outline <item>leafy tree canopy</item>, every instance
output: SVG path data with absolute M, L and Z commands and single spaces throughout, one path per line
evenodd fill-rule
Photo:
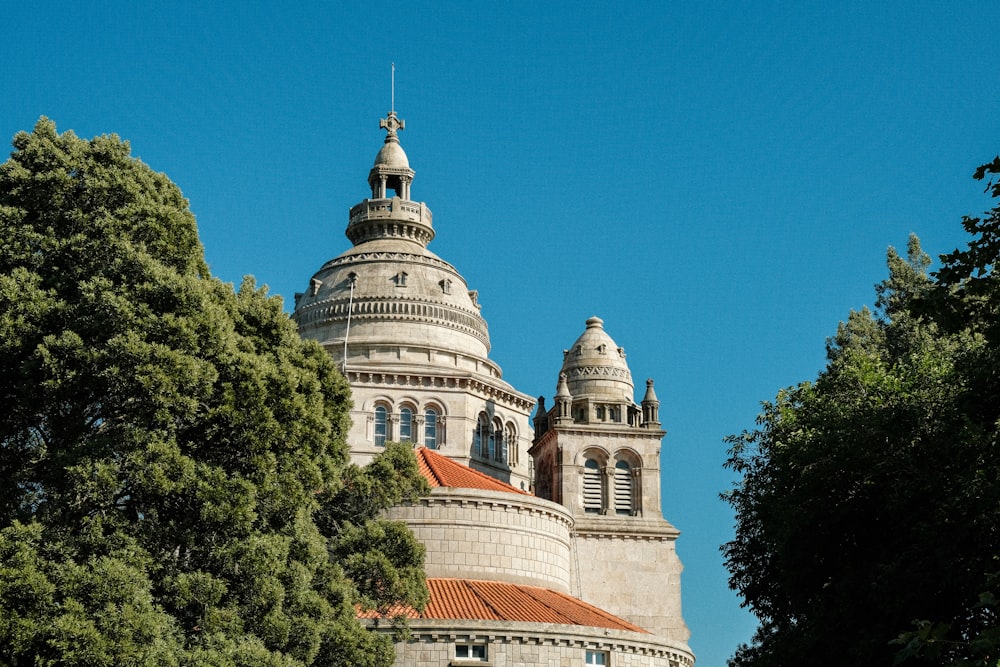
M 724 495 L 737 512 L 735 539 L 722 547 L 733 586 L 761 622 L 752 643 L 741 647 L 729 664 L 736 667 L 799 665 L 997 665 L 1000 658 L 1000 622 L 997 617 L 1000 567 L 1000 399 L 1000 277 L 995 270 L 1000 252 L 1000 210 L 998 206 L 981 218 L 966 218 L 963 225 L 974 237 L 967 248 L 942 256 L 942 268 L 929 276 L 929 260 L 913 237 L 905 259 L 888 250 L 889 278 L 878 287 L 877 311 L 852 312 L 828 344 L 828 363 L 817 379 L 781 391 L 774 401 L 765 403 L 756 428 L 728 438 L 731 449 L 727 465 L 740 476 L 734 488 Z M 976 171 L 976 179 L 1000 173 L 1000 158 Z M 1000 198 L 1000 185 L 990 181 L 987 191 Z
M 412 451 L 392 445 L 370 470 L 349 465 L 345 440 L 350 391 L 321 347 L 301 340 L 279 301 L 247 278 L 237 291 L 209 275 L 189 205 L 174 184 L 130 155 L 129 145 L 112 135 L 85 141 L 41 118 L 32 133 L 18 133 L 10 159 L 0 167 L 0 630 L 0 665 L 204 665 L 217 666 L 388 665 L 394 657 L 390 640 L 359 626 L 355 605 L 386 608 L 399 601 L 420 608 L 426 600 L 421 547 L 404 527 L 378 518 L 381 509 L 424 491 Z

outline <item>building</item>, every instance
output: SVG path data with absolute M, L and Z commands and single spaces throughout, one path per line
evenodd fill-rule
M 418 503 L 394 508 L 390 515 L 406 522 L 426 547 L 426 568 L 432 600 L 423 614 L 410 614 L 411 640 L 397 643 L 397 665 L 424 667 L 448 665 L 593 665 L 678 667 L 694 663 L 680 606 L 680 563 L 674 547 L 679 532 L 661 516 L 659 455 L 662 432 L 652 380 L 648 381 L 641 405 L 635 403 L 633 382 L 624 351 L 613 342 L 597 316 L 587 320 L 583 333 L 564 354 L 551 409 L 503 381 L 500 367 L 491 360 L 488 328 L 480 312 L 477 295 L 453 266 L 426 249 L 435 235 L 430 208 L 410 198 L 414 173 L 397 137 L 404 124 L 392 111 L 380 124 L 388 132 L 367 179 L 372 196 L 351 207 L 346 232 L 353 246 L 321 267 L 295 301 L 294 317 L 303 336 L 319 341 L 340 365 L 353 391 L 352 427 L 348 439 L 354 461 L 364 465 L 389 441 L 411 441 L 433 492 Z

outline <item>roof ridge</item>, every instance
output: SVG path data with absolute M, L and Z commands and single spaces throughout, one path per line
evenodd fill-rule
M 415 453 L 418 459 L 418 465 L 430 485 L 435 487 L 466 488 L 506 492 L 532 496 L 532 494 L 466 465 L 425 446 L 415 447 Z
M 578 620 L 576 616 L 567 612 L 558 610 L 535 594 L 529 587 L 525 587 L 524 594 L 536 601 L 537 603 L 550 610 L 553 614 L 560 615 L 564 615 L 575 621 Z M 558 594 L 557 590 L 553 592 Z
M 438 469 L 439 465 L 439 457 L 433 454 L 431 450 L 426 447 L 422 446 L 415 449 L 417 454 L 423 461 L 439 486 L 443 486 L 442 479 L 440 472 Z
M 419 471 L 425 478 L 432 488 L 442 486 L 440 478 L 427 456 L 424 455 L 427 450 L 425 447 L 419 447 L 414 450 L 417 459 Z
M 488 597 L 483 595 L 476 587 L 471 584 L 473 580 L 469 580 L 461 580 L 463 586 L 469 590 L 489 609 L 499 618 L 504 618 L 505 614 L 491 602 Z
M 578 603 L 582 602 L 590 607 L 588 611 L 602 617 L 611 622 L 623 623 L 630 626 L 636 631 L 647 632 L 641 628 L 636 626 L 625 619 L 618 617 L 601 608 L 561 592 L 547 589 L 539 589 L 555 595 L 564 601 L 572 603 Z M 537 587 L 524 586 L 524 593 L 534 599 L 540 604 L 550 609 L 555 613 L 569 617 L 577 622 L 582 624 L 582 620 L 570 610 L 563 611 L 556 608 L 534 593 Z
M 542 587 L 501 581 L 444 577 L 426 579 L 431 596 L 424 611 L 420 612 L 407 605 L 395 605 L 387 611 L 365 610 L 358 608 L 358 617 L 372 619 L 404 614 L 407 618 L 485 620 L 499 620 L 572 625 L 630 631 L 648 634 L 647 630 L 590 603 L 565 593 Z M 453 597 L 459 590 L 466 599 L 475 600 L 480 611 L 473 610 L 468 603 Z M 532 610 L 524 603 L 525 598 L 538 607 Z M 548 612 L 541 615 L 536 609 L 544 609 Z M 554 599 L 565 604 L 553 604 Z

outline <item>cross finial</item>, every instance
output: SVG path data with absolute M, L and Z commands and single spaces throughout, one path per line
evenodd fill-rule
M 391 108 L 386 118 L 380 120 L 380 128 L 387 129 L 387 135 L 384 143 L 398 142 L 397 131 L 405 129 L 405 121 L 399 119 L 396 114 L 394 100 L 395 76 L 395 64 L 391 63 L 391 70 L 392 75 L 391 82 Z
M 390 111 L 385 119 L 380 119 L 380 129 L 387 129 L 387 135 L 385 141 L 387 143 L 395 141 L 398 142 L 397 131 L 405 129 L 405 121 L 399 119 L 394 111 Z

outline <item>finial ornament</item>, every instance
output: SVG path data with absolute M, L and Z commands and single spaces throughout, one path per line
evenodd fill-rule
M 397 131 L 405 129 L 405 121 L 399 119 L 394 111 L 390 111 L 385 119 L 380 119 L 380 128 L 387 130 L 387 135 L 384 143 L 396 142 L 398 143 Z
M 395 84 L 395 64 L 392 62 L 391 67 L 392 76 L 391 81 L 391 108 L 386 118 L 380 120 L 380 128 L 388 130 L 385 143 L 395 142 L 398 143 L 397 131 L 405 129 L 405 122 L 397 117 L 395 110 L 394 94 Z

